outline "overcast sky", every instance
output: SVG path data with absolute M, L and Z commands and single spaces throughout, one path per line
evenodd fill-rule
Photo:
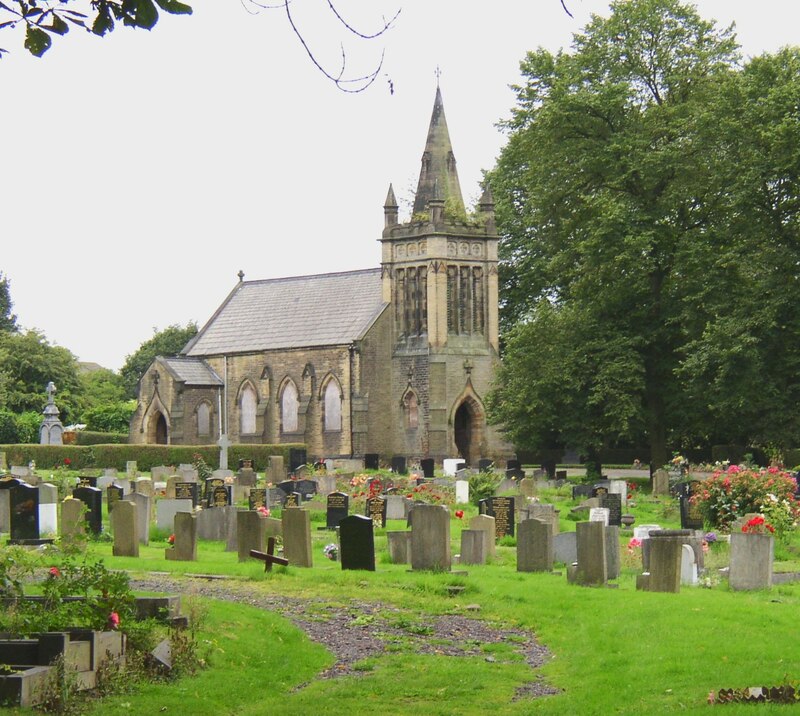
M 0 269 L 10 280 L 14 310 L 24 328 L 35 328 L 82 359 L 115 369 L 157 329 L 194 320 L 202 326 L 236 283 L 241 268 L 247 280 L 378 267 L 384 200 L 390 181 L 405 212 L 416 182 L 436 86 L 435 67 L 441 67 L 440 84 L 465 201 L 475 203 L 482 170 L 491 168 L 504 139 L 494 125 L 509 114 L 520 60 L 529 49 L 567 47 L 592 13 L 606 13 L 606 1 L 566 0 L 575 18 L 567 17 L 557 0 L 340 0 L 339 9 L 366 32 L 380 25 L 381 16 L 402 9 L 393 29 L 377 40 L 361 42 L 332 26 L 326 0 L 293 0 L 297 21 L 318 58 L 335 69 L 343 40 L 352 74 L 372 70 L 385 50 L 382 75 L 365 93 L 350 95 L 340 92 L 311 65 L 280 8 L 255 12 L 255 6 L 220 0 L 196 3 L 192 17 L 163 17 L 152 32 L 121 29 L 103 40 L 74 31 L 40 59 L 32 58 L 8 32 L 0 32 L 0 45 L 13 51 L 0 62 L 3 143 L 0 155 Z M 734 21 L 746 56 L 800 42 L 800 3 L 781 0 L 700 0 L 699 13 L 724 25 Z

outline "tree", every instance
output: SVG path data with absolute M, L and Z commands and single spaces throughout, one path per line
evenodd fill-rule
M 14 332 L 18 330 L 17 323 L 17 316 L 11 313 L 13 306 L 10 294 L 10 284 L 7 277 L 0 271 L 0 332 Z
M 138 383 L 147 368 L 157 356 L 172 356 L 178 354 L 191 339 L 197 334 L 198 328 L 196 323 L 190 322 L 184 327 L 174 323 L 161 331 L 155 329 L 153 337 L 144 342 L 134 353 L 126 357 L 126 361 L 120 372 L 127 398 L 136 398 Z
M 700 139 L 706 104 L 737 66 L 737 49 L 731 30 L 719 30 L 676 0 L 614 1 L 610 18 L 594 17 L 582 34 L 575 35 L 573 53 L 530 52 L 521 65 L 526 84 L 516 88 L 518 104 L 508 125 L 509 141 L 489 178 L 496 200 L 502 234 L 502 317 L 504 328 L 527 323 L 511 336 L 501 377 L 491 401 L 493 420 L 507 425 L 526 418 L 519 408 L 527 403 L 570 401 L 550 424 L 556 440 L 586 450 L 642 435 L 650 443 L 653 464 L 666 463 L 669 428 L 683 424 L 686 411 L 676 374 L 685 344 L 683 318 L 687 282 L 684 277 L 694 244 L 702 242 L 717 196 L 707 197 L 708 165 Z M 520 351 L 545 357 L 524 378 L 510 379 Z M 541 350 L 554 334 L 564 349 L 556 353 Z M 578 343 L 574 351 L 563 345 L 565 336 Z

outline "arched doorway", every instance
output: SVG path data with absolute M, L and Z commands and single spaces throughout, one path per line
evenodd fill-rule
M 474 429 L 474 415 L 469 401 L 465 401 L 457 408 L 454 418 L 454 439 L 459 455 L 464 458 L 468 466 L 472 464 L 472 452 L 475 447 L 473 439 Z
M 168 444 L 168 429 L 166 420 L 163 414 L 159 412 L 158 417 L 155 423 L 155 444 Z

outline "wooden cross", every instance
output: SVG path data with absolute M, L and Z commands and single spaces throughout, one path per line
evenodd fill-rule
M 265 561 L 265 572 L 271 571 L 272 565 L 277 564 L 284 566 L 288 566 L 289 563 L 287 559 L 280 557 L 274 556 L 275 545 L 276 541 L 274 537 L 269 537 L 267 543 L 267 551 L 263 552 L 256 550 L 250 550 L 249 555 L 254 558 Z

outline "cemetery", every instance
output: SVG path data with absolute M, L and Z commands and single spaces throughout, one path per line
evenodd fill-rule
M 413 462 L 404 475 L 389 468 L 336 473 L 312 465 L 276 476 L 268 464 L 200 480 L 207 466 L 202 457 L 195 463 L 104 476 L 105 470 L 63 471 L 58 486 L 49 483 L 47 470 L 9 467 L 0 479 L 1 576 L 6 609 L 0 629 L 0 662 L 7 664 L 0 691 L 7 704 L 52 705 L 57 664 L 65 663 L 68 680 L 95 694 L 107 671 L 125 673 L 125 663 L 140 663 L 143 638 L 144 594 L 160 594 L 170 623 L 198 622 L 188 630 L 156 626 L 143 655 L 150 666 L 128 675 L 129 689 L 80 702 L 88 713 L 114 713 L 130 702 L 149 714 L 156 704 L 185 708 L 185 688 L 205 695 L 190 707 L 193 713 L 213 713 L 216 703 L 207 693 L 222 690 L 239 662 L 251 665 L 229 696 L 241 708 L 299 714 L 325 699 L 327 713 L 345 713 L 367 700 L 408 698 L 409 712 L 471 713 L 473 699 L 501 713 L 585 711 L 587 699 L 596 699 L 598 710 L 621 710 L 633 702 L 638 712 L 706 708 L 709 698 L 728 705 L 753 700 L 786 702 L 794 691 L 795 647 L 782 637 L 792 626 L 800 595 L 800 542 L 794 530 L 796 481 L 787 471 L 750 465 L 683 470 L 608 469 L 609 476 L 587 482 L 584 468 L 569 466 L 554 480 L 540 467 L 515 465 L 519 479 L 507 478 L 502 470 L 461 469 L 449 477 L 438 464 L 430 478 Z M 734 515 L 719 496 L 740 490 L 739 499 L 760 479 L 774 497 Z M 155 674 L 172 665 L 169 640 L 193 640 L 197 664 L 176 667 L 169 680 Z M 623 672 L 609 689 L 603 676 L 609 669 Z M 757 641 L 761 659 L 741 658 Z M 408 676 L 399 682 L 384 677 L 398 668 Z M 100 587 L 86 586 L 89 572 L 99 575 Z M 448 695 L 447 707 L 437 702 L 442 688 Z

